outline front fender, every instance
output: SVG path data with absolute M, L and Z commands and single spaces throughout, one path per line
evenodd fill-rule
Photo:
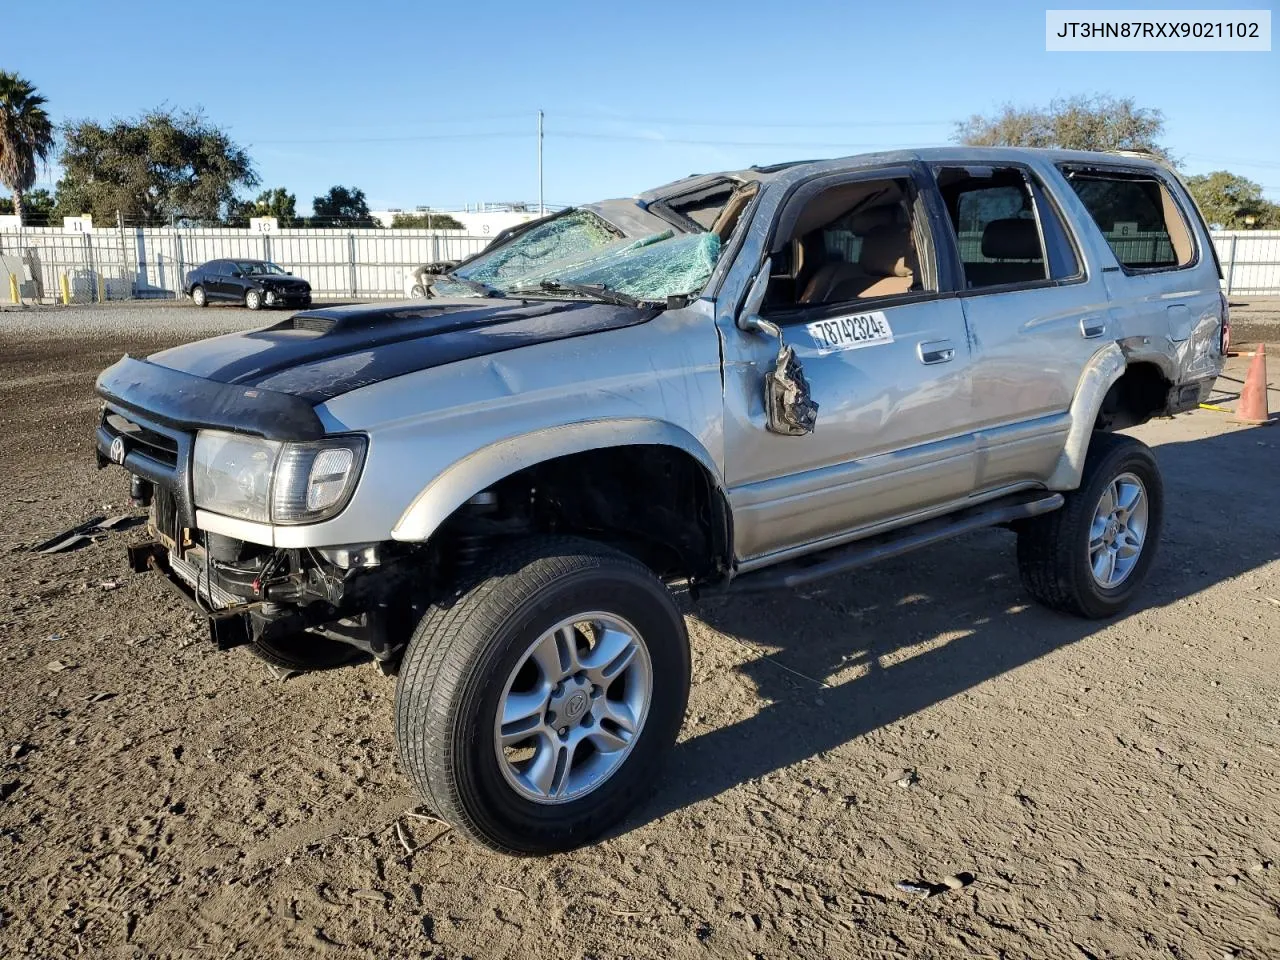
M 1090 440 L 1102 403 L 1110 388 L 1123 374 L 1126 368 L 1126 356 L 1117 343 L 1111 342 L 1098 351 L 1087 363 L 1079 381 L 1070 408 L 1071 423 L 1064 448 L 1047 483 L 1048 489 L 1056 491 L 1074 490 L 1079 486 Z
M 422 489 L 398 520 L 392 532 L 395 541 L 424 542 L 459 507 L 476 494 L 519 470 L 560 457 L 602 448 L 641 445 L 653 445 L 677 448 L 690 455 L 702 465 L 723 494 L 723 480 L 711 455 L 691 433 L 669 422 L 644 418 L 616 418 L 577 422 L 544 429 L 496 442 L 478 450 L 444 470 Z

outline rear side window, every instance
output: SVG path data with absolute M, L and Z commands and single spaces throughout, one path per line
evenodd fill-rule
M 1157 179 L 1135 175 L 1099 173 L 1095 171 L 1068 171 L 1067 178 L 1121 264 L 1130 270 L 1150 270 L 1173 269 L 1191 265 L 1195 258 L 1194 247 L 1185 218 L 1167 187 Z
M 1077 256 L 1057 215 L 1037 183 L 1017 167 L 941 167 L 936 170 L 937 181 L 954 230 L 967 290 L 1065 280 L 1081 275 Z

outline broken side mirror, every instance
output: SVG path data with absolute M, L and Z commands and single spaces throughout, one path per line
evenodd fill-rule
M 772 261 L 767 258 L 755 278 L 744 302 L 738 323 L 741 329 L 776 339 L 778 346 L 778 352 L 771 370 L 764 376 L 764 396 L 767 428 L 772 432 L 789 436 L 803 436 L 814 432 L 818 405 L 812 398 L 801 364 L 792 347 L 786 344 L 780 326 L 760 316 L 771 273 Z

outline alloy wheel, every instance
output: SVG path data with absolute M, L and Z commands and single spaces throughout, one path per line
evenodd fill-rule
M 1148 526 L 1148 497 L 1142 481 L 1133 473 L 1123 473 L 1116 477 L 1104 490 L 1095 511 L 1089 534 L 1089 560 L 1094 579 L 1103 588 L 1115 588 L 1125 581 L 1136 566 L 1144 545 Z
M 638 630 L 616 615 L 591 611 L 561 621 L 534 640 L 506 681 L 495 718 L 494 743 L 502 773 L 510 785 L 525 798 L 541 803 L 563 803 L 581 798 L 596 789 L 621 767 L 640 735 L 652 700 L 653 672 L 649 652 Z

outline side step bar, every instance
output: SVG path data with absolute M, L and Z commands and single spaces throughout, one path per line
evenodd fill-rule
M 1003 498 L 890 532 L 825 550 L 744 575 L 731 581 L 730 590 L 758 591 L 797 588 L 817 580 L 894 557 L 980 529 L 1035 517 L 1060 508 L 1065 503 L 1062 493 L 1033 493 Z

